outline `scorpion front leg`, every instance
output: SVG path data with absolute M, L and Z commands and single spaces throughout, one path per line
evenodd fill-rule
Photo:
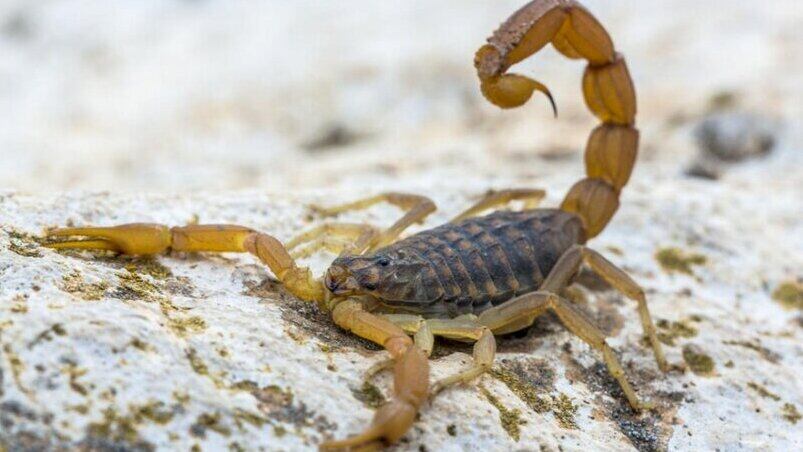
M 365 311 L 357 301 L 347 300 L 335 306 L 333 313 L 333 320 L 338 326 L 384 347 L 395 361 L 393 396 L 391 400 L 377 410 L 372 423 L 363 433 L 344 440 L 326 442 L 321 445 L 321 449 L 336 449 L 367 445 L 382 440 L 391 443 L 395 442 L 407 432 L 413 423 L 420 407 L 427 400 L 429 387 L 429 366 L 427 353 L 409 338 L 403 329 L 388 320 Z

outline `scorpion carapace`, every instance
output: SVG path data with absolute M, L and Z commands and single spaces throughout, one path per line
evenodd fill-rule
M 558 209 L 536 209 L 545 192 L 536 188 L 493 191 L 445 225 L 398 240 L 408 226 L 425 219 L 436 207 L 427 197 L 391 192 L 332 208 L 313 209 L 326 216 L 388 202 L 404 210 L 404 215 L 384 231 L 365 224 L 327 223 L 304 233 L 284 244 L 271 235 L 238 225 L 192 225 L 172 228 L 157 224 L 130 224 L 107 227 L 81 227 L 50 230 L 51 248 L 100 249 L 129 254 L 155 254 L 167 251 L 248 252 L 266 264 L 290 293 L 330 311 L 335 325 L 383 346 L 391 357 L 370 368 L 368 376 L 393 365 L 394 383 L 390 400 L 376 411 L 372 424 L 362 433 L 342 441 L 324 441 L 321 448 L 344 448 L 378 442 L 395 442 L 407 433 L 424 401 L 448 386 L 476 378 L 492 366 L 495 354 L 495 336 L 528 328 L 539 315 L 551 310 L 567 329 L 602 354 L 605 363 L 633 409 L 643 409 L 604 333 L 561 293 L 584 263 L 620 292 L 637 303 L 639 317 L 660 369 L 668 368 L 641 288 L 625 273 L 584 243 L 601 232 L 617 209 L 619 192 L 628 181 L 636 156 L 638 133 L 634 127 L 635 93 L 622 56 L 616 53 L 606 31 L 587 10 L 572 0 L 534 0 L 512 16 L 477 53 L 475 61 L 484 95 L 493 103 L 506 109 L 524 104 L 535 90 L 550 94 L 545 85 L 523 76 L 507 73 L 507 69 L 550 43 L 568 58 L 585 58 L 589 63 L 582 83 L 587 105 L 603 122 L 590 136 L 585 156 L 587 177 L 573 186 Z M 429 357 L 436 336 L 474 343 L 472 366 L 429 387 Z M 324 249 L 339 255 L 321 279 L 295 260 Z M 523 201 L 524 209 L 518 212 L 497 211 L 481 218 L 477 215 L 515 201 Z
M 578 216 L 555 209 L 498 212 L 487 216 L 469 218 L 424 231 L 377 250 L 373 253 L 359 256 L 342 256 L 336 259 L 327 271 L 326 286 L 336 295 L 369 294 L 391 309 L 430 316 L 451 317 L 467 314 L 478 314 L 513 297 L 535 291 L 539 288 L 559 258 L 575 244 L 584 243 L 584 230 Z
M 636 102 L 635 90 L 623 56 L 615 51 L 611 38 L 599 22 L 578 2 L 571 0 L 537 0 L 524 6 L 502 25 L 476 54 L 475 63 L 484 96 L 492 103 L 502 108 L 513 108 L 525 104 L 536 90 L 551 96 L 544 85 L 525 76 L 506 73 L 510 67 L 532 55 L 550 43 L 562 54 L 573 59 L 583 58 L 589 62 L 583 77 L 582 88 L 587 106 L 603 123 L 590 134 L 585 153 L 586 177 L 571 187 L 560 208 L 577 214 L 584 222 L 589 238 L 596 236 L 603 230 L 618 208 L 620 191 L 629 180 L 636 158 L 639 134 L 635 128 Z

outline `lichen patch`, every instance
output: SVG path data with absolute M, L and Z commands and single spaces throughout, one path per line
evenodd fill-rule
M 677 339 L 682 338 L 686 339 L 695 337 L 698 333 L 698 329 L 693 325 L 691 320 L 670 321 L 663 319 L 656 320 L 657 336 L 659 341 L 666 345 L 675 346 Z
M 508 409 L 505 405 L 500 402 L 498 398 L 491 393 L 485 386 L 481 385 L 478 387 L 482 393 L 489 402 L 496 408 L 499 413 L 500 424 L 507 433 L 514 441 L 518 442 L 521 435 L 521 425 L 526 424 L 525 420 L 521 418 L 521 412 L 517 409 Z
M 665 272 L 672 273 L 681 273 L 689 275 L 693 275 L 693 267 L 703 265 L 707 262 L 707 258 L 703 255 L 695 253 L 686 252 L 678 248 L 666 248 L 658 250 L 655 254 L 655 258 Z
M 207 328 L 207 324 L 203 318 L 196 316 L 183 317 L 177 316 L 168 319 L 169 326 L 178 336 L 183 337 L 202 332 Z
M 781 356 L 775 352 L 762 345 L 758 339 L 755 339 L 750 341 L 746 340 L 724 340 L 722 344 L 742 347 L 756 352 L 764 359 L 769 362 L 775 364 L 779 363 Z
M 134 450 L 155 450 L 154 445 L 141 438 L 138 431 L 139 424 L 138 420 L 131 416 L 121 416 L 112 406 L 103 411 L 103 419 L 89 424 L 86 430 L 86 437 L 82 442 L 85 447 L 90 450 L 94 450 L 106 447 L 110 447 L 123 450 L 129 449 Z
M 570 398 L 565 394 L 560 394 L 553 402 L 553 412 L 560 426 L 566 429 L 577 429 L 577 424 L 575 420 L 575 416 L 579 407 L 573 404 Z
M 795 426 L 803 417 L 794 404 L 790 403 L 785 403 L 782 408 L 782 417 Z
M 762 397 L 770 399 L 775 401 L 779 401 L 782 399 L 778 395 L 772 392 L 762 385 L 752 381 L 747 383 L 747 386 L 758 394 Z
M 781 284 L 773 291 L 772 296 L 773 299 L 787 309 L 794 310 L 803 310 L 803 283 L 800 281 L 788 281 Z
M 14 253 L 24 257 L 39 258 L 43 256 L 41 252 L 41 244 L 39 238 L 29 234 L 13 229 L 4 229 L 4 233 L 5 231 L 9 238 L 9 244 L 8 249 Z
M 683 357 L 690 370 L 697 375 L 709 377 L 715 375 L 715 364 L 712 358 L 702 350 L 700 346 L 693 344 L 688 344 L 683 347 Z
M 104 281 L 100 281 L 95 283 L 87 283 L 81 274 L 77 269 L 61 277 L 60 289 L 76 296 L 84 300 L 91 301 L 96 301 L 102 299 L 106 291 L 110 285 Z
M 351 391 L 355 398 L 370 408 L 376 409 L 383 405 L 387 400 L 377 386 L 368 381 L 364 381 L 360 388 L 353 388 Z
M 544 362 L 539 360 L 516 361 L 512 360 L 502 360 L 499 366 L 494 367 L 489 373 L 493 377 L 502 382 L 527 405 L 537 413 L 544 413 L 552 409 L 551 397 L 547 394 L 554 390 L 554 381 L 555 377 L 554 370 Z

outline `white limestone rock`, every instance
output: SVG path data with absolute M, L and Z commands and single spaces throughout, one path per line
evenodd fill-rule
M 313 448 L 323 439 L 358 432 L 372 417 L 373 388 L 363 387 L 362 373 L 385 353 L 333 327 L 326 314 L 285 294 L 261 265 L 244 255 L 170 255 L 148 260 L 52 250 L 40 247 L 35 238 L 47 227 L 68 224 L 112 224 L 139 220 L 181 225 L 189 221 L 238 223 L 273 233 L 282 240 L 320 220 L 307 215 L 309 202 L 338 202 L 351 196 L 308 192 L 287 197 L 273 193 L 239 192 L 180 195 L 67 194 L 31 196 L 6 191 L 0 198 L 3 221 L 0 243 L 0 438 L 9 449 L 99 447 L 215 450 L 225 448 L 280 450 Z M 496 371 L 471 385 L 448 390 L 422 409 L 420 417 L 398 450 L 623 449 L 795 449 L 801 447 L 801 312 L 774 301 L 771 293 L 786 282 L 799 289 L 801 223 L 787 208 L 800 201 L 775 189 L 789 182 L 782 177 L 761 183 L 739 178 L 712 183 L 663 176 L 648 164 L 631 187 L 616 221 L 593 244 L 645 286 L 671 362 L 679 369 L 661 375 L 644 343 L 633 303 L 601 287 L 596 278 L 582 277 L 579 302 L 611 335 L 639 395 L 656 403 L 656 409 L 640 415 L 631 412 L 596 354 L 547 315 L 525 334 L 500 339 Z M 470 200 L 470 194 L 430 174 L 441 209 L 422 228 L 442 222 Z M 432 361 L 434 379 L 450 374 L 470 363 L 470 347 L 443 342 Z M 387 225 L 398 212 L 382 207 L 348 217 Z M 324 271 L 328 255 L 309 262 L 317 272 Z M 385 375 L 374 383 L 384 393 L 390 383 Z M 767 204 L 760 185 L 776 196 Z M 703 366 L 692 373 L 684 361 Z M 399 188 L 416 190 L 415 184 L 401 183 Z

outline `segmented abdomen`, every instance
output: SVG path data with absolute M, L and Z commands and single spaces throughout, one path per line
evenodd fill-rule
M 562 254 L 573 244 L 584 242 L 584 233 L 578 216 L 555 209 L 539 209 L 520 212 L 497 212 L 483 217 L 473 218 L 422 232 L 400 241 L 387 248 L 415 253 L 428 261 L 437 278 L 428 283 L 441 285 L 444 295 L 439 301 L 425 305 L 416 305 L 414 300 L 404 303 L 405 309 L 423 312 L 443 312 L 452 316 L 467 313 L 477 313 L 518 295 L 536 290 Z

